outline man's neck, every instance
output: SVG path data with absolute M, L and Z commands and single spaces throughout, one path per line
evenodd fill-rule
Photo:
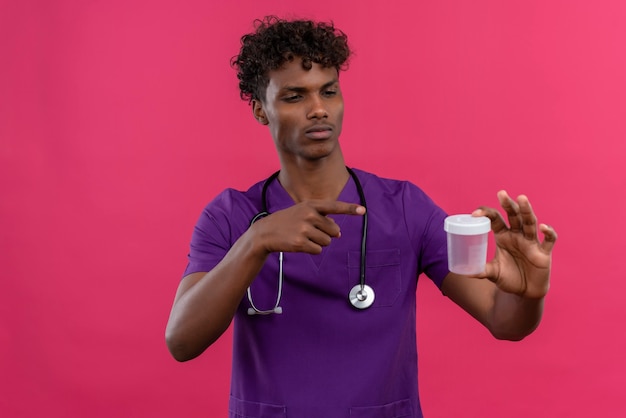
M 345 166 L 343 158 L 338 161 L 317 161 L 314 163 L 306 163 L 295 165 L 282 165 L 279 180 L 284 189 L 285 189 L 296 203 L 306 200 L 315 199 L 332 200 L 336 200 L 339 196 L 350 176 Z

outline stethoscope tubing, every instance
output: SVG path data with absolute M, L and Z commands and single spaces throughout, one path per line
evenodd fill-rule
M 362 226 L 360 252 L 360 268 L 359 283 L 351 289 L 348 299 L 355 308 L 362 309 L 368 308 L 373 303 L 375 296 L 373 289 L 366 284 L 366 252 L 368 221 L 367 209 L 365 213 L 362 217 Z M 249 315 L 267 315 L 273 313 L 282 314 L 282 309 L 279 305 L 282 297 L 282 293 L 284 277 L 283 270 L 283 263 L 284 257 L 283 252 L 279 252 L 279 285 L 276 303 L 271 310 L 261 310 L 254 304 L 250 287 L 247 290 L 247 296 L 251 307 L 247 310 Z M 250 223 L 250 226 L 260 219 L 270 215 L 267 204 L 267 190 L 269 186 L 278 176 L 281 171 L 277 171 L 270 176 L 264 183 L 261 195 L 261 200 L 262 210 L 253 217 Z M 366 202 L 364 192 L 361 184 L 355 172 L 351 168 L 346 167 L 355 184 L 360 201 L 361 206 L 367 208 Z

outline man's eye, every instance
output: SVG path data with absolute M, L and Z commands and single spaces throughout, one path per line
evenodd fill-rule
M 328 90 L 324 92 L 324 95 L 330 97 L 335 96 L 337 93 L 337 91 L 333 90 Z
M 287 96 L 282 99 L 285 101 L 290 102 L 294 102 L 300 99 L 302 97 L 299 95 L 290 95 L 292 96 Z

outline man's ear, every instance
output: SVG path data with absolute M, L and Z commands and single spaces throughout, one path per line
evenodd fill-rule
M 270 123 L 269 122 L 263 109 L 263 106 L 260 100 L 253 100 L 252 103 L 252 108 L 253 114 L 256 120 L 263 125 L 267 125 Z

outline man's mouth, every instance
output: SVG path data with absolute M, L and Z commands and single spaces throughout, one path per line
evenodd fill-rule
M 304 135 L 308 138 L 318 140 L 327 139 L 331 137 L 333 133 L 332 127 L 328 125 L 317 125 L 306 130 Z

